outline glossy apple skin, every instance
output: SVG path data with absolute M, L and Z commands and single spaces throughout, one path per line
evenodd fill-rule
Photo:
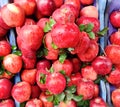
M 115 31 L 117 32 L 112 33 L 110 37 L 110 41 L 112 45 L 113 44 L 120 45 L 120 31 Z
M 10 98 L 11 94 L 11 90 L 13 85 L 12 83 L 9 79 L 3 78 L 1 79 L 0 80 L 0 99 L 5 99 Z
M 31 86 L 28 82 L 22 81 L 20 82 L 19 82 L 13 86 L 11 93 L 13 98 L 20 103 L 24 102 L 28 100 L 29 100 L 31 93 Z
M 107 105 L 101 97 L 97 97 L 93 99 L 90 101 L 90 107 L 107 107 Z
M 112 45 L 107 45 L 105 48 L 105 52 L 108 58 L 111 60 L 112 64 L 120 64 L 120 59 L 119 61 L 120 55 L 120 46 L 118 45 L 110 44 Z
M 80 3 L 83 5 L 90 5 L 95 1 L 93 0 L 80 0 Z
M 113 91 L 112 92 L 112 100 L 114 107 L 119 107 L 120 105 L 119 101 L 120 103 L 119 95 L 120 97 L 120 89 L 118 89 L 120 88 L 116 89 Z
M 92 99 L 94 95 L 94 82 L 90 80 L 84 79 L 82 79 L 77 86 L 77 94 L 79 95 L 83 95 L 83 99 L 85 100 Z
M 25 13 L 25 15 L 28 15 L 26 16 L 31 15 L 34 13 L 36 7 L 36 3 L 35 0 L 14 0 L 14 3 L 18 4 L 24 9 Z
M 4 40 L 0 41 L 0 56 L 5 56 L 9 54 L 10 54 L 11 50 L 11 48 L 10 43 Z
M 27 102 L 25 106 L 26 107 L 43 107 L 42 101 L 39 99 L 35 98 L 33 99 L 32 99 L 28 101 Z
M 1 14 L 2 18 L 6 25 L 10 26 L 11 27 L 15 27 L 22 26 L 25 20 L 25 13 L 23 9 L 22 10 L 22 6 L 21 8 L 18 4 L 12 3 L 11 3 L 4 5 L 1 9 Z M 14 17 L 14 21 L 13 19 Z
M 87 66 L 81 69 L 81 73 L 83 78 L 89 79 L 93 81 L 97 79 L 97 74 L 93 67 L 91 66 Z
M 111 71 L 112 67 L 112 63 L 110 59 L 108 57 L 104 56 L 99 56 L 94 59 L 96 60 L 93 60 L 92 65 L 94 69 L 97 73 L 97 74 L 104 75 L 109 74 Z
M 37 70 L 35 69 L 30 69 L 26 70 L 28 69 L 24 69 L 21 74 L 21 80 L 24 81 L 25 81 L 31 84 L 32 85 L 34 85 L 36 81 L 36 76 Z
M 37 7 L 39 12 L 44 16 L 50 16 L 55 9 L 55 4 L 53 0 L 37 0 Z
M 58 94 L 62 93 L 66 86 L 66 80 L 64 76 L 60 73 L 59 72 L 55 72 L 53 73 L 48 75 L 46 79 L 46 86 L 49 91 L 54 94 Z M 57 87 L 59 88 L 56 88 Z
M 113 26 L 117 28 L 119 28 L 120 26 L 120 21 L 119 23 L 120 17 L 120 11 L 118 10 L 114 11 L 110 14 L 110 21 Z
M 22 67 L 22 60 L 21 56 L 20 56 L 13 54 L 8 54 L 8 55 L 4 57 L 3 61 L 3 65 L 5 69 L 12 73 L 16 73 L 20 72 L 20 71 Z
M 0 107 L 15 107 L 15 104 L 13 100 L 11 99 L 7 99 L 0 102 Z
M 64 70 L 65 75 L 70 76 L 73 70 L 73 66 L 71 62 L 69 61 L 71 60 L 66 59 L 63 64 L 58 61 L 60 60 L 56 60 L 52 65 L 55 72 L 61 72 L 59 71 Z
M 94 6 L 86 6 L 80 10 L 80 16 L 91 17 L 97 18 L 98 20 L 98 11 L 96 7 Z

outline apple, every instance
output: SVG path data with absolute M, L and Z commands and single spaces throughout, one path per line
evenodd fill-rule
M 15 27 L 22 26 L 25 20 L 25 13 L 21 6 L 17 5 L 19 4 L 11 3 L 9 3 L 5 5 L 1 8 L 1 14 L 2 18 L 6 25 L 10 26 L 11 27 Z
M 90 5 L 95 1 L 93 0 L 80 0 L 80 3 L 83 5 Z
M 33 99 L 32 99 L 28 101 L 27 102 L 25 106 L 26 107 L 43 107 L 42 101 L 39 99 L 35 98 Z
M 0 107 L 15 107 L 15 103 L 14 103 L 13 99 L 7 99 L 0 102 Z
M 24 69 L 21 74 L 21 80 L 24 81 L 25 81 L 31 84 L 32 85 L 34 85 L 36 81 L 36 76 L 37 70 L 35 69 Z
M 28 82 L 22 81 L 17 83 L 12 87 L 11 93 L 12 97 L 17 101 L 20 103 L 24 102 L 29 100 L 31 93 L 31 86 Z
M 0 38 L 5 36 L 7 34 L 7 30 L 0 26 Z
M 20 72 L 20 71 L 22 67 L 22 60 L 21 56 L 20 56 L 13 54 L 8 54 L 8 55 L 4 57 L 3 61 L 3 65 L 6 70 L 12 73 L 16 73 Z
M 3 41 L 0 41 L 0 56 L 5 56 L 11 53 L 11 48 L 10 43 L 5 40 L 1 40 Z
M 60 102 L 58 107 L 77 107 L 76 102 L 72 100 L 64 102 L 62 101 Z
M 34 0 L 14 0 L 14 3 L 19 4 L 24 10 L 26 15 L 29 16 L 27 15 L 32 15 L 34 13 L 36 6 L 36 1 Z
M 98 9 L 94 6 L 87 6 L 83 7 L 80 11 L 80 16 L 91 17 L 97 18 L 98 20 Z
M 90 101 L 90 107 L 107 107 L 107 105 L 104 100 L 100 97 L 97 97 L 91 100 Z
M 40 13 L 44 16 L 50 16 L 55 9 L 55 4 L 53 0 L 37 0 L 37 8 Z
M 111 24 L 115 27 L 118 28 L 120 27 L 120 21 L 119 23 L 120 17 L 120 11 L 118 10 L 114 10 L 116 11 L 111 12 L 110 16 L 109 16 Z
M 33 98 L 39 98 L 41 91 L 38 85 L 31 85 L 31 94 L 30 98 L 32 99 Z
M 58 8 L 63 5 L 64 1 L 65 0 L 53 0 L 55 4 L 56 8 Z
M 9 79 L 3 78 L 1 79 L 0 80 L 0 99 L 6 99 L 11 97 L 11 90 L 13 85 L 11 81 Z
M 120 31 L 119 30 L 115 32 L 113 32 L 110 36 L 110 40 L 111 44 L 113 44 L 120 45 Z

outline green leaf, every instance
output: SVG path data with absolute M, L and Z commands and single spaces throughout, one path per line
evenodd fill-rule
M 2 55 L 0 58 L 0 61 L 2 61 L 4 57 Z
M 88 33 L 88 34 L 91 39 L 95 39 L 95 33 L 91 31 L 91 32 Z
M 102 80 L 105 82 L 107 81 L 104 76 L 100 75 L 99 74 L 97 78 L 94 82 L 95 84 L 99 84 L 101 79 Z
M 53 73 L 54 72 L 54 68 L 52 67 L 49 69 L 50 73 Z
M 93 23 L 89 23 L 88 25 L 87 23 L 85 30 L 87 33 L 91 32 L 94 27 L 94 24 Z
M 55 23 L 56 23 L 54 19 L 50 18 L 49 20 L 49 24 L 52 28 L 53 27 Z
M 18 47 L 14 45 L 10 48 L 12 48 L 12 51 L 16 50 L 17 48 Z
M 80 31 L 84 31 L 85 29 L 85 25 L 84 24 L 80 24 L 79 27 Z
M 13 75 L 11 72 L 7 71 L 4 71 L 9 75 Z
M 63 64 L 66 58 L 67 58 L 67 54 L 65 53 L 61 53 L 63 54 L 60 54 L 59 58 L 59 62 Z
M 46 75 L 42 73 L 40 73 L 40 82 L 41 84 L 45 84 L 46 80 Z
M 64 75 L 65 75 L 65 71 L 64 70 L 60 70 L 59 72 Z
M 74 95 L 73 97 L 73 101 L 74 100 L 77 102 L 81 101 L 83 98 L 83 96 L 82 95 L 76 96 L 78 95 Z
M 89 100 L 83 100 L 78 102 L 77 103 L 77 107 L 89 107 Z
M 56 97 L 54 97 L 53 103 L 55 104 L 53 105 L 58 105 L 60 103 L 58 98 Z
M 44 28 L 44 32 L 49 32 L 52 28 L 55 23 L 56 23 L 55 20 L 54 21 L 51 17 L 49 20 L 50 21 L 46 23 Z
M 22 102 L 24 103 L 20 103 L 20 107 L 25 107 L 26 103 L 27 102 Z
M 47 97 L 47 101 L 52 102 L 54 98 L 53 94 L 52 96 Z
M 44 52 L 40 50 L 39 49 L 36 53 L 37 58 L 40 58 L 44 56 Z
M 45 47 L 43 50 L 44 55 L 47 56 L 48 55 L 48 51 Z
M 53 41 L 51 45 L 53 49 L 58 49 L 58 46 L 54 44 L 54 43 Z
M 64 100 L 65 98 L 65 93 L 63 92 L 60 94 L 55 95 L 56 99 L 60 100 L 59 101 L 59 102 Z
M 97 33 L 99 37 L 100 35 L 100 37 L 105 35 L 109 29 L 107 28 L 109 27 L 105 27 L 105 28 L 98 32 Z
M 16 50 L 16 51 L 11 52 L 16 55 L 21 56 L 22 55 L 21 51 Z
M 74 95 L 71 93 L 67 93 L 66 96 L 66 101 L 69 101 L 73 99 Z
M 71 86 L 66 88 L 65 92 L 70 93 L 75 93 L 76 91 L 76 86 L 74 85 Z
M 0 75 L 2 75 L 5 71 L 4 67 L 1 63 L 0 68 Z
M 67 83 L 67 85 L 70 81 L 70 77 L 66 76 L 65 76 Z
M 68 48 L 68 50 L 69 52 L 74 51 L 74 48 Z

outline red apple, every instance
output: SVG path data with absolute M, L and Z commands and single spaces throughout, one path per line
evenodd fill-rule
M 58 107 L 77 107 L 76 102 L 72 100 L 64 102 L 62 101 L 60 102 Z
M 38 10 L 42 15 L 46 16 L 50 16 L 55 9 L 55 4 L 53 0 L 37 0 L 37 6 Z
M 29 100 L 31 93 L 31 86 L 28 82 L 23 81 L 16 83 L 13 87 L 11 93 L 13 98 L 17 101 L 21 103 Z
M 90 5 L 95 1 L 93 0 L 80 0 L 80 3 L 83 5 Z
M 0 102 L 0 107 L 15 107 L 15 104 L 13 100 L 11 99 L 7 99 Z
M 0 26 L 0 38 L 5 36 L 7 34 L 7 30 Z
M 24 22 L 25 18 L 25 13 L 21 6 L 17 5 L 19 4 L 12 3 L 11 3 L 4 5 L 1 9 L 1 14 L 2 18 L 6 25 L 10 26 L 11 27 L 15 27 L 22 26 Z
M 120 103 L 120 89 L 118 88 L 119 89 L 114 89 L 116 90 L 112 91 L 112 95 L 111 96 L 114 107 L 119 107 L 120 105 L 119 101 Z
M 33 98 L 39 98 L 41 91 L 38 85 L 32 85 L 31 88 L 31 98 L 30 96 L 31 100 Z
M 93 99 L 90 101 L 90 107 L 107 107 L 107 105 L 104 100 L 100 97 L 97 97 Z
M 0 99 L 6 99 L 11 97 L 11 95 L 12 83 L 9 79 L 3 78 L 1 79 L 0 80 Z
M 94 91 L 95 93 L 94 88 L 94 82 L 92 80 L 88 80 L 83 78 L 78 84 L 77 87 L 77 94 L 79 95 L 83 95 L 83 99 L 85 100 L 92 99 L 94 95 Z
M 60 63 L 60 61 L 58 60 L 54 61 L 54 64 L 53 62 L 52 66 L 55 72 L 59 72 L 63 71 L 65 74 L 65 75 L 70 76 L 73 70 L 73 66 L 71 62 L 69 62 L 71 61 L 67 59 L 63 62 L 65 63 Z
M 5 56 L 9 54 L 10 54 L 11 50 L 11 48 L 10 43 L 4 40 L 0 41 L 0 56 Z
M 3 65 L 6 70 L 12 73 L 16 73 L 20 72 L 20 71 L 22 67 L 22 58 L 19 56 L 14 54 L 10 54 L 6 56 L 5 56 L 3 60 Z
M 60 5 L 61 7 L 64 2 L 64 0 L 53 0 L 57 9 L 58 7 L 59 9 Z
M 110 35 L 110 40 L 111 44 L 113 44 L 120 45 L 120 31 L 117 31 L 113 33 Z
M 92 63 L 92 67 L 93 67 L 97 74 L 104 75 L 109 74 L 111 71 L 112 67 L 112 63 L 110 59 L 108 57 L 104 56 L 99 56 L 95 58 Z
M 30 70 L 24 69 L 21 74 L 21 80 L 24 81 L 25 81 L 31 84 L 32 85 L 34 85 L 36 81 L 36 76 L 37 70 L 35 69 L 28 69 Z
M 89 79 L 93 81 L 97 79 L 97 74 L 93 67 L 91 66 L 85 66 L 85 67 L 81 69 L 81 73 L 83 78 Z
M 82 8 L 80 12 L 80 16 L 91 17 L 97 18 L 98 20 L 98 11 L 96 7 L 94 6 L 86 6 Z
M 35 98 L 33 99 L 32 99 L 28 101 L 27 102 L 25 106 L 26 107 L 43 107 L 42 101 L 39 99 Z
M 117 28 L 119 28 L 120 26 L 120 21 L 119 23 L 120 17 L 120 11 L 118 10 L 114 10 L 116 11 L 111 12 L 110 17 L 110 21 L 113 26 Z
M 14 3 L 19 4 L 24 10 L 26 15 L 32 15 L 34 13 L 36 6 L 36 1 L 34 0 L 14 0 Z

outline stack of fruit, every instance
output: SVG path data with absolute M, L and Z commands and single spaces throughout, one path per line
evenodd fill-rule
M 105 35 L 108 29 L 106 27 L 100 31 L 101 23 L 99 19 L 100 15 L 97 8 L 95 5 L 97 1 L 93 0 L 15 0 L 10 3 L 6 4 L 0 8 L 0 107 L 16 107 L 52 107 L 56 106 L 61 107 L 107 107 L 107 104 L 104 99 L 100 94 L 101 89 L 103 90 L 101 84 L 101 80 L 116 85 L 114 86 L 119 86 L 120 79 L 115 77 L 120 75 L 119 71 L 119 59 L 120 55 L 118 54 L 120 49 L 118 46 L 106 46 L 105 52 L 99 52 L 102 47 L 100 43 L 99 44 L 100 37 Z M 114 12 L 111 16 L 111 22 L 115 20 L 114 17 Z M 117 107 L 119 107 L 115 102 L 113 98 L 113 104 Z M 112 69 L 114 64 L 114 68 L 117 66 L 117 69 Z M 112 40 L 114 41 L 115 36 Z

